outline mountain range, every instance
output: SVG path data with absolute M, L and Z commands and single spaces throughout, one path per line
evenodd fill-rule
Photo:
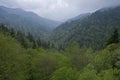
M 51 20 L 41 17 L 36 14 L 32 12 L 25 11 L 21 9 L 17 8 L 13 9 L 14 8 L 9 8 L 2 6 L 0 6 L 0 23 L 1 23 L 14 28 L 18 30 L 22 30 L 20 31 L 26 30 L 23 32 L 29 32 L 35 35 L 36 37 L 41 36 L 45 36 L 47 32 L 48 32 L 52 30 L 60 24 L 61 22 Z
M 98 10 L 92 13 L 88 16 L 85 17 L 81 19 L 74 20 L 67 22 L 66 22 L 62 24 L 58 27 L 55 29 L 54 30 L 50 37 L 52 42 L 60 46 L 63 46 L 64 47 L 68 45 L 73 42 L 78 42 L 80 46 L 83 46 L 95 49 L 100 49 L 104 47 L 105 47 L 106 42 L 115 28 L 119 30 L 117 31 L 120 31 L 120 6 L 116 6 L 118 7 L 113 7 L 105 8 Z
M 83 46 L 95 49 L 100 49 L 105 47 L 106 42 L 112 33 L 114 29 L 118 29 L 119 32 L 120 30 L 120 6 L 104 8 L 98 10 L 92 13 L 89 13 L 81 14 L 77 16 L 62 23 L 57 21 L 50 20 L 39 16 L 36 14 L 32 12 L 25 11 L 21 9 L 17 8 L 15 9 L 9 8 L 2 6 L 0 6 L 0 23 L 2 23 L 10 27 L 13 27 L 14 29 L 24 31 L 22 32 L 26 33 L 30 32 L 35 38 L 39 38 L 39 37 L 44 39 L 49 40 L 57 46 L 67 47 L 70 43 L 75 42 L 79 43 L 79 44 L 82 48 Z
M 82 14 L 81 14 L 77 16 L 67 20 L 66 22 L 70 22 L 78 20 L 82 20 L 87 17 L 91 15 L 91 13 L 84 13 Z

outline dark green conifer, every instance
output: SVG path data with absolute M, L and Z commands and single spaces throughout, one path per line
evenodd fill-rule
M 105 45 L 109 45 L 113 43 L 118 43 L 119 41 L 119 34 L 117 29 L 115 29 L 113 33 L 109 39 L 108 40 L 107 44 Z

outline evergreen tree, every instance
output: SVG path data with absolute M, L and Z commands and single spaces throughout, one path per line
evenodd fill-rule
M 115 29 L 113 33 L 109 39 L 108 40 L 106 45 L 108 45 L 114 43 L 118 43 L 119 41 L 119 34 L 117 29 Z
M 31 33 L 29 32 L 27 37 L 30 42 L 33 43 L 32 49 L 33 48 L 37 48 L 37 44 L 36 41 Z
M 13 37 L 17 36 L 16 35 L 16 33 L 14 29 L 12 27 L 10 30 L 10 35 Z
M 34 37 L 33 36 L 29 31 L 27 38 L 28 38 L 30 42 L 34 42 Z

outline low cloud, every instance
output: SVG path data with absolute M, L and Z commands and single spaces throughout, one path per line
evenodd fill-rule
M 91 12 L 95 11 L 96 10 L 104 7 L 113 6 L 120 5 L 120 0 L 0 0 L 0 5 L 1 5 L 13 8 L 21 8 L 25 10 L 32 11 L 43 17 L 55 20 L 59 20 L 60 21 L 65 20 L 72 17 L 76 16 L 82 13 Z

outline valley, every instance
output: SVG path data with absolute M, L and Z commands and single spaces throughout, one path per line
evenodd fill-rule
M 2 6 L 0 6 L 0 80 L 120 80 L 120 6 L 104 8 L 96 10 L 95 12 L 91 12 L 83 14 L 81 14 L 75 17 L 63 22 L 52 20 L 45 18 L 42 17 L 32 12 L 26 11 L 22 9 L 18 8 L 10 8 Z

